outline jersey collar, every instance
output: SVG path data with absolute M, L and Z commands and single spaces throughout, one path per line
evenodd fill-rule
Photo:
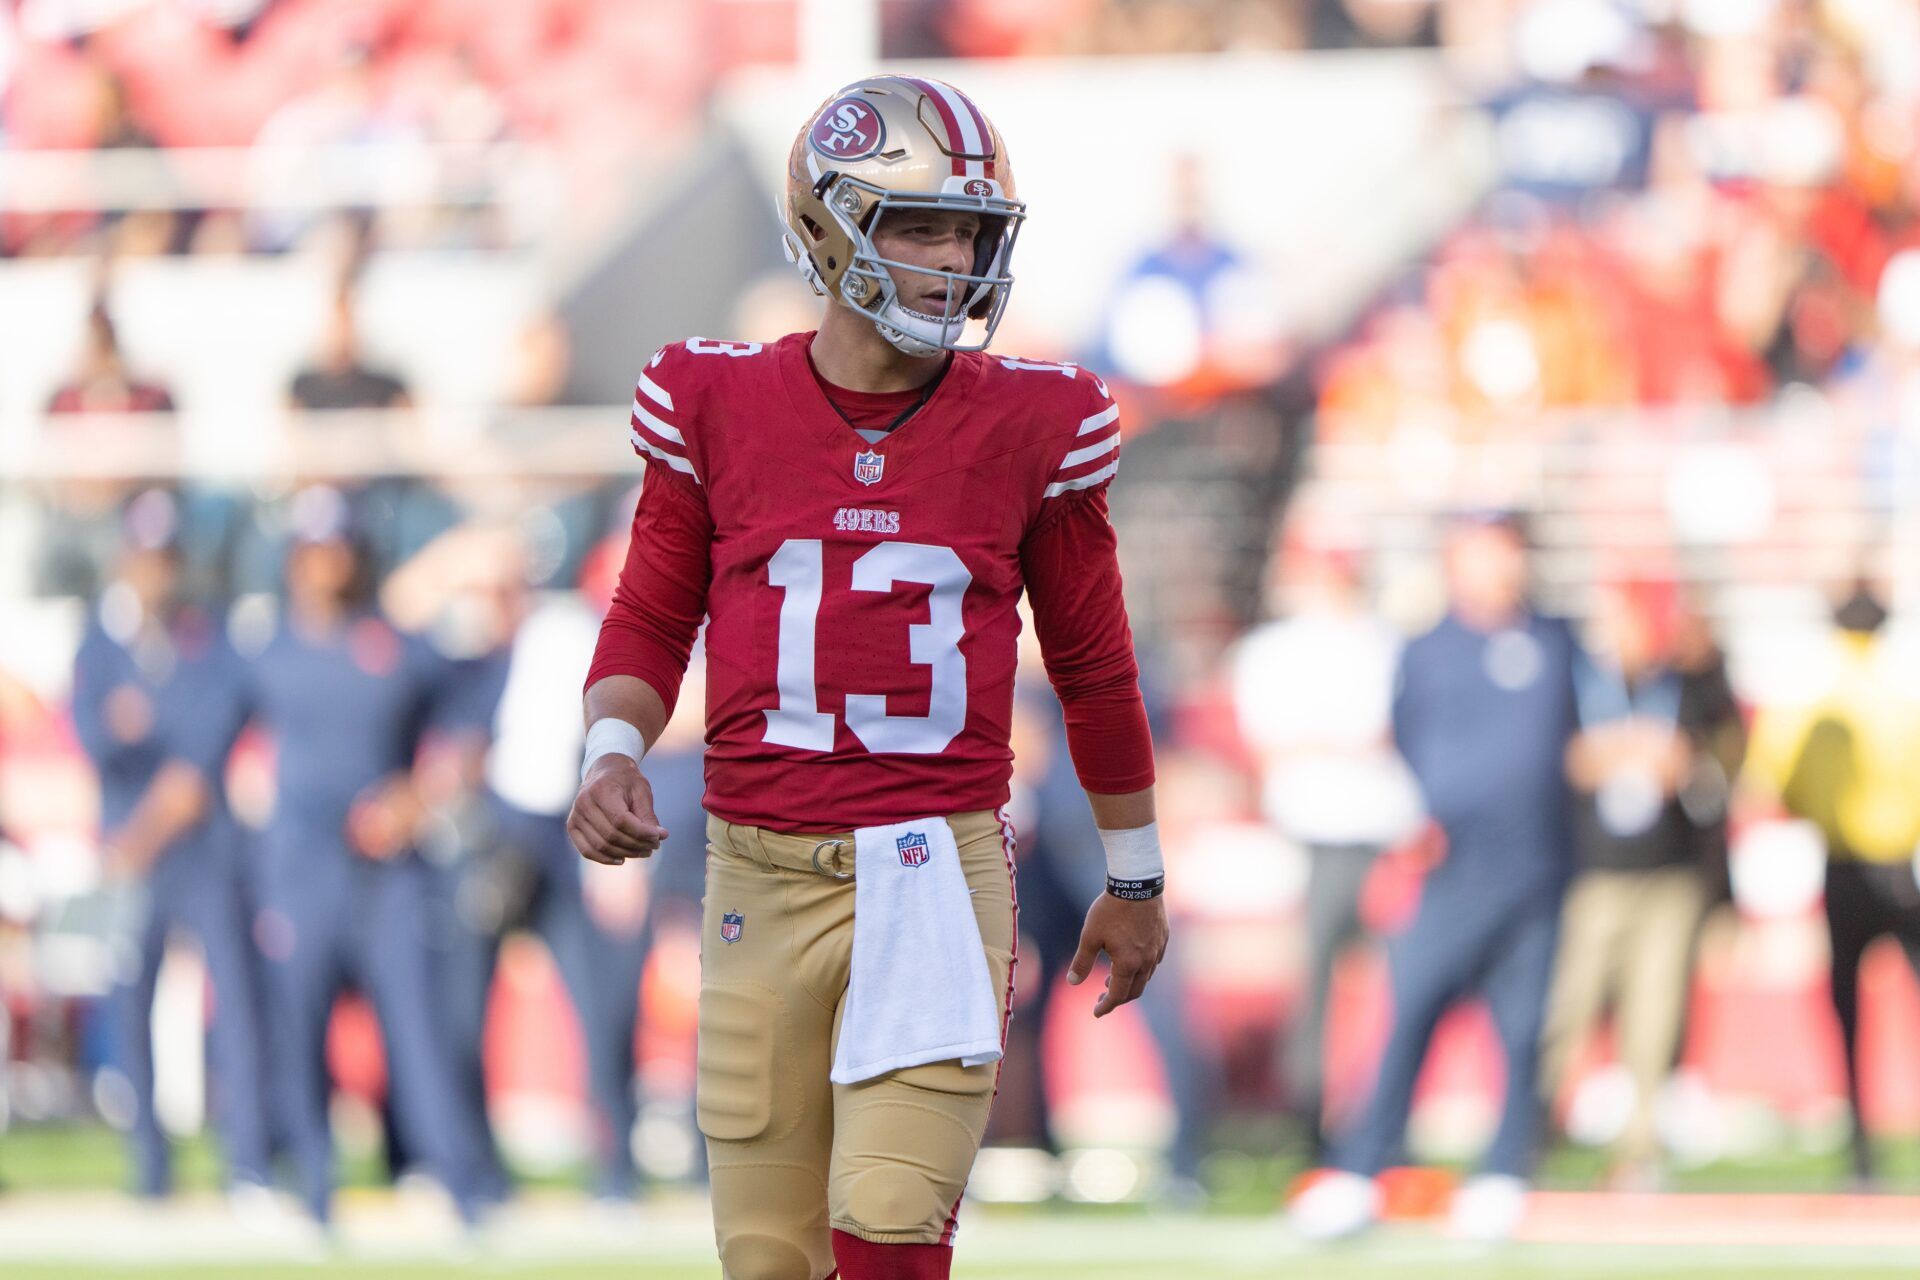
M 913 416 L 878 443 L 869 444 L 836 411 L 813 375 L 808 350 L 813 335 L 812 331 L 787 336 L 775 348 L 784 387 L 793 410 L 808 434 L 829 450 L 844 448 L 846 479 L 853 482 L 853 456 L 857 453 L 878 453 L 886 459 L 886 475 L 874 488 L 884 488 L 909 466 L 914 458 L 947 435 L 928 422 L 947 413 L 948 407 L 961 402 L 978 377 L 982 357 L 975 353 L 955 352 L 952 363 L 925 404 Z

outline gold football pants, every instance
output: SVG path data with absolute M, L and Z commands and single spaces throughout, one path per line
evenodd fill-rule
M 850 972 L 854 921 L 852 833 L 790 835 L 710 819 L 699 1004 L 697 1118 L 707 1140 L 716 1235 L 725 1280 L 821 1280 L 834 1270 L 830 1232 L 840 1230 L 877 1243 L 950 1244 L 959 1200 L 984 1133 L 997 1075 L 997 1063 L 963 1068 L 957 1060 L 921 1065 L 844 1087 L 828 1079 Z M 949 817 L 993 981 L 1003 1010 L 1010 1008 L 1015 939 L 1011 828 L 993 811 Z M 901 973 L 900 981 L 940 983 L 945 973 Z

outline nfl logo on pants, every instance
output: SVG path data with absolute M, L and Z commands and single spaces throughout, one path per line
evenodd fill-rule
M 930 854 L 925 834 L 912 832 L 898 838 L 896 842 L 899 855 L 902 865 L 909 868 L 916 868 L 929 862 Z
M 744 917 L 742 913 L 734 912 L 725 912 L 722 917 L 719 932 L 723 941 L 730 944 L 738 941 L 742 935 L 744 926 Z

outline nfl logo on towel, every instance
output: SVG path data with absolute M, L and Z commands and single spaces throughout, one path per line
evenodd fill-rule
M 885 456 L 873 451 L 856 453 L 854 461 L 854 475 L 857 480 L 866 485 L 875 484 L 881 479 L 884 471 Z
M 896 842 L 901 862 L 905 867 L 915 868 L 926 864 L 930 858 L 928 843 L 924 834 L 917 832 L 911 832 L 898 838 Z
M 743 914 L 735 912 L 727 912 L 723 914 L 719 932 L 723 941 L 730 944 L 737 942 L 743 934 L 744 922 Z

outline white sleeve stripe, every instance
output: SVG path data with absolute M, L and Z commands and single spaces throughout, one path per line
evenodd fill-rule
M 1069 453 L 1063 459 L 1059 470 L 1063 472 L 1069 469 L 1097 458 L 1119 447 L 1121 440 L 1121 434 L 1116 432 L 1104 440 Z
M 1109 479 L 1117 473 L 1119 464 L 1117 459 L 1106 466 L 1075 479 L 1056 482 L 1047 486 L 1043 497 L 1052 498 L 1068 491 L 1088 488 Z
M 673 469 L 693 477 L 698 484 L 699 478 L 692 464 L 688 459 L 670 453 L 656 446 L 635 430 L 630 433 L 632 442 L 635 448 L 665 463 Z
M 667 441 L 684 447 L 685 441 L 680 431 L 651 413 L 636 398 L 632 407 L 633 416 L 645 424 L 650 431 Z
M 675 407 L 671 395 L 643 372 L 638 379 L 638 390 L 666 410 L 673 411 Z
M 1086 418 L 1082 422 L 1076 434 L 1081 435 L 1089 434 L 1117 420 L 1119 413 L 1118 404 L 1110 405 L 1104 411 Z

